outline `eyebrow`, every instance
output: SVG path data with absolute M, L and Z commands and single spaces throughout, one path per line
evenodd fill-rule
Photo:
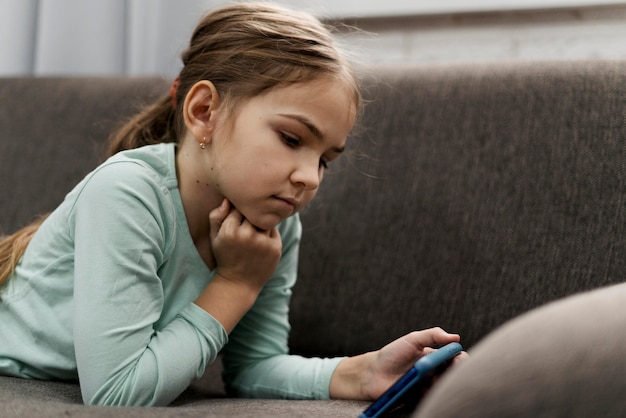
M 286 117 L 295 120 L 305 126 L 310 133 L 320 141 L 324 139 L 324 136 L 319 128 L 311 121 L 306 117 L 301 115 L 295 114 L 280 114 L 280 116 Z M 331 150 L 336 153 L 342 153 L 346 147 L 331 147 Z

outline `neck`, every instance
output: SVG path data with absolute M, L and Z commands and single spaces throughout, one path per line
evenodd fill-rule
M 194 149 L 194 141 L 184 141 L 179 147 L 176 156 L 176 169 L 180 193 L 187 222 L 194 243 L 199 243 L 209 238 L 210 234 L 210 220 L 209 215 L 211 211 L 219 206 L 223 200 L 223 196 L 218 192 L 210 182 L 206 174 L 207 164 L 203 154 L 209 150 Z

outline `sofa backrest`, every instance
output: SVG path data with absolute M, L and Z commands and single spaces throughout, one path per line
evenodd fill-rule
M 467 347 L 513 316 L 561 296 L 624 280 L 626 268 L 626 61 L 438 65 L 372 69 L 364 78 L 364 92 L 369 103 L 346 155 L 332 164 L 316 200 L 303 213 L 304 236 L 301 248 L 300 277 L 293 294 L 291 346 L 294 352 L 309 355 L 353 354 L 378 347 L 409 331 L 437 325 L 461 334 Z M 102 159 L 104 139 L 122 119 L 169 89 L 166 81 L 158 78 L 75 79 L 28 79 L 0 79 L 0 231 L 8 233 L 29 222 L 36 215 L 51 211 L 78 180 Z
M 7 234 L 29 223 L 37 216 L 53 210 L 76 183 L 102 160 L 105 154 L 107 137 L 122 121 L 150 101 L 167 92 L 166 81 L 159 78 L 0 78 L 0 234 Z
M 353 155 L 333 165 L 316 200 L 303 216 L 305 232 L 302 248 L 301 273 L 292 308 L 294 350 L 327 354 L 374 349 L 409 331 L 438 325 L 460 334 L 467 348 L 505 321 L 540 304 L 572 293 L 626 280 L 626 61 L 614 62 L 583 62 L 460 64 L 378 69 L 365 79 L 368 100 L 361 133 L 352 140 Z

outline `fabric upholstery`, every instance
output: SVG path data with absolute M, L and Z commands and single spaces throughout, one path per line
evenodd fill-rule
M 625 280 L 626 261 L 626 62 L 584 62 L 580 63 L 526 63 L 429 66 L 380 70 L 373 75 L 366 90 L 369 100 L 360 135 L 352 140 L 350 156 L 332 167 L 317 198 L 302 216 L 304 227 L 300 281 L 296 290 L 292 315 L 294 348 L 304 352 L 354 352 L 379 346 L 408 331 L 438 325 L 461 334 L 464 345 L 469 347 L 503 322 L 534 307 L 573 293 Z
M 113 418 L 174 417 L 192 418 L 199 417 L 248 417 L 303 418 L 318 417 L 322 418 L 355 417 L 367 407 L 367 403 L 354 401 L 301 401 L 250 399 L 236 399 L 212 396 L 201 389 L 192 388 L 185 392 L 172 406 L 144 408 L 83 406 L 80 402 L 80 392 L 78 385 L 71 383 L 30 381 L 16 378 L 0 377 L 0 416 L 4 418 L 21 417 L 54 418 L 65 416 L 80 417 L 109 417 Z

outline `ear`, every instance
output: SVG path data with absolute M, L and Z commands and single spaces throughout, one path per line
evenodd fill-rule
M 191 132 L 198 142 L 210 142 L 212 133 L 214 132 L 216 126 L 217 110 L 220 104 L 220 97 L 213 83 L 207 80 L 202 80 L 193 85 L 186 96 L 184 103 L 183 110 L 184 119 L 187 130 Z

